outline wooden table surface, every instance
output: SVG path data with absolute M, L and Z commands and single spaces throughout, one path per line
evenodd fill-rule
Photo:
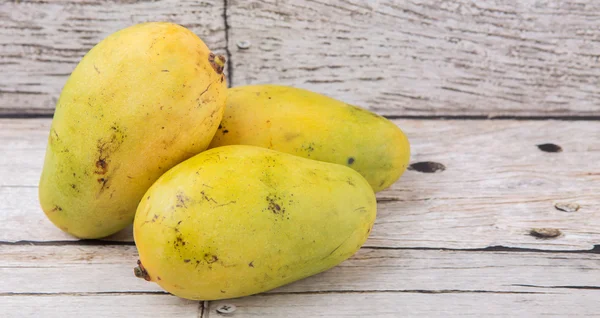
M 600 2 L 575 0 L 488 1 L 444 0 L 392 1 L 258 0 L 254 1 L 130 0 L 5 0 L 0 2 L 0 233 L 0 317 L 226 317 L 217 311 L 224 306 L 237 306 L 231 317 L 432 317 L 473 316 L 477 317 L 600 316 L 600 52 Z M 412 147 L 411 169 L 389 189 L 378 193 L 378 218 L 369 240 L 355 256 L 329 271 L 259 295 L 223 301 L 199 302 L 180 299 L 132 275 L 137 255 L 130 228 L 104 240 L 80 241 L 56 229 L 39 208 L 37 189 L 54 106 L 67 77 L 83 55 L 106 35 L 135 23 L 155 20 L 174 21 L 192 29 L 215 51 L 227 55 L 228 84 L 277 83 L 306 88 L 370 109 L 391 119 L 408 134 Z

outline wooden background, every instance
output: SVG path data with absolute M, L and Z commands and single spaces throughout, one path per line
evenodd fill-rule
M 145 317 L 219 317 L 218 309 L 225 304 L 237 305 L 233 317 L 275 317 L 524 316 L 600 316 L 600 98 L 600 2 L 581 0 L 394 1 L 258 0 L 253 1 L 131 0 L 0 0 L 0 258 L 0 316 L 17 317 Z M 38 206 L 37 189 L 53 108 L 67 77 L 84 54 L 108 34 L 135 23 L 159 20 L 176 22 L 193 30 L 216 52 L 226 55 L 229 84 L 278 83 L 306 88 L 370 109 L 391 119 L 406 132 L 411 142 L 413 167 L 392 188 L 378 194 L 378 218 L 370 239 L 354 257 L 329 271 L 261 295 L 218 302 L 191 302 L 166 294 L 158 286 L 135 278 L 132 273 L 137 256 L 130 229 L 102 241 L 78 241 L 52 226 Z M 537 227 L 561 232 L 557 237 L 541 238 L 531 234 Z M 545 152 L 536 146 L 550 142 L 561 147 L 561 152 Z

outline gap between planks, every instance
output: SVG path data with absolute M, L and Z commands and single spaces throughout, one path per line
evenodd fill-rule
M 594 245 L 593 249 L 583 250 L 554 250 L 527 248 L 499 246 L 491 246 L 483 248 L 447 248 L 425 247 L 398 247 L 372 246 L 365 244 L 360 248 L 366 250 L 406 250 L 427 251 L 431 250 L 436 251 L 476 252 L 498 252 L 521 253 L 527 252 L 548 253 L 552 253 L 556 254 L 567 253 L 571 254 L 576 253 L 581 253 L 600 254 L 600 245 Z M 26 240 L 16 241 L 0 241 L 0 246 L 87 246 L 135 246 L 135 242 L 131 241 L 121 241 L 97 239 L 98 240 L 91 239 L 87 240 L 75 240 L 53 241 L 30 241 Z
M 229 5 L 228 0 L 224 0 L 223 7 L 223 15 L 224 27 L 225 47 L 225 51 L 227 59 L 226 64 L 227 62 L 227 83 L 228 87 L 233 87 L 233 76 L 234 70 L 232 60 L 232 56 L 230 47 L 229 38 L 230 26 L 228 20 L 228 9 Z
M 515 115 L 496 115 L 492 114 L 486 115 L 442 115 L 384 115 L 382 117 L 392 120 L 404 119 L 423 120 L 483 120 L 487 121 L 502 120 L 533 121 L 600 121 L 600 116 L 580 115 L 554 115 L 550 114 L 542 115 L 523 115 L 519 114 Z M 13 111 L 9 110 L 9 111 L 0 109 L 0 119 L 52 119 L 54 115 L 54 110 L 30 110 L 26 111 L 18 109 Z

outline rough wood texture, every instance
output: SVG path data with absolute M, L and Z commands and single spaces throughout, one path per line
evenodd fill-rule
M 52 113 L 61 90 L 71 72 L 85 53 L 106 36 L 118 30 L 137 23 L 152 21 L 169 21 L 184 25 L 201 37 L 211 49 L 220 54 L 225 53 L 225 23 L 223 17 L 224 3 L 219 1 L 172 0 L 142 1 L 119 0 L 113 1 L 89 0 L 63 0 L 57 1 L 26 0 L 22 1 L 0 1 L 0 67 L 3 75 L 0 79 L 0 114 L 21 113 Z
M 393 187 L 378 194 L 378 218 L 368 242 L 352 258 L 326 272 L 259 295 L 215 302 L 187 301 L 165 293 L 158 285 L 135 278 L 132 271 L 138 257 L 130 227 L 104 241 L 78 241 L 54 227 L 39 208 L 38 185 L 51 119 L 0 120 L 0 317 L 226 317 L 217 311 L 224 305 L 238 306 L 232 317 L 540 317 L 597 317 L 600 283 L 600 130 L 598 121 L 432 120 L 395 120 L 411 139 L 413 167 Z M 232 56 L 227 69 L 234 84 L 277 83 L 307 88 L 391 116 L 443 116 L 571 117 L 600 118 L 600 3 L 580 0 L 472 1 L 467 0 L 371 1 L 282 0 L 222 1 L 160 0 L 7 0 L 0 3 L 0 117 L 52 113 L 65 80 L 83 55 L 104 36 L 134 23 L 157 20 L 179 22 L 196 33 L 216 52 Z
M 342 292 L 346 291 L 359 292 L 420 292 L 424 293 L 447 292 L 486 292 L 490 293 L 565 292 L 575 289 L 592 289 L 600 286 L 600 254 L 590 252 L 578 253 L 568 252 L 556 253 L 525 251 L 457 251 L 453 250 L 385 249 L 363 248 L 348 260 L 328 271 L 271 291 L 271 293 Z M 60 244 L 47 246 L 33 245 L 0 245 L 1 258 L 0 263 L 0 295 L 9 293 L 20 294 L 91 293 L 162 292 L 158 285 L 135 277 L 133 273 L 138 257 L 136 246 L 89 246 Z
M 397 124 L 405 130 L 412 144 L 412 162 L 434 161 L 445 165 L 446 170 L 435 173 L 423 173 L 413 170 L 409 171 L 390 189 L 379 193 L 378 219 L 366 246 L 383 247 L 479 248 L 498 245 L 512 247 L 563 250 L 588 250 L 600 244 L 600 205 L 597 194 L 600 184 L 600 135 L 597 122 L 521 121 L 447 121 L 395 120 Z M 0 149 L 8 154 L 0 157 L 0 232 L 0 241 L 52 241 L 75 240 L 53 226 L 47 219 L 39 207 L 36 188 L 41 169 L 50 120 L 46 119 L 26 120 L 0 120 Z M 556 238 L 542 239 L 530 235 L 531 228 L 557 228 L 562 234 Z M 561 145 L 564 151 L 557 153 L 542 152 L 536 145 L 549 142 Z M 580 207 L 577 211 L 567 212 L 556 209 L 554 203 L 577 203 Z M 131 241 L 131 231 L 127 230 L 109 239 Z
M 0 78 L 0 114 L 17 113 L 52 113 L 63 84 L 78 61 L 93 45 L 112 32 L 135 23 L 154 20 L 174 21 L 189 27 L 219 53 L 224 53 L 227 44 L 232 56 L 233 84 L 264 83 L 281 83 L 307 88 L 390 115 L 600 116 L 600 31 L 597 27 L 600 5 L 594 2 L 573 0 L 512 2 L 493 0 L 484 2 L 436 0 L 414 2 L 382 1 L 368 2 L 345 0 L 332 4 L 325 0 L 283 1 L 228 1 L 229 43 L 225 43 L 224 3 L 219 1 L 164 0 L 156 1 L 40 1 L 5 1 L 0 4 L 0 67 L 7 76 Z M 251 45 L 247 49 L 241 41 L 249 41 Z
M 100 295 L 96 294 L 87 295 L 75 294 L 43 295 L 0 295 L 0 311 L 5 318 L 23 318 L 27 317 L 36 318 L 42 317 L 55 318 L 72 318 L 91 317 L 104 318 L 157 317 L 198 318 L 201 310 L 199 302 L 186 301 L 170 295 L 162 294 L 121 294 L 117 293 Z
M 230 0 L 228 9 L 229 41 L 233 67 L 233 85 L 256 83 L 282 83 L 310 89 L 390 115 L 444 115 L 573 116 L 600 115 L 600 30 L 597 23 L 600 18 L 600 2 L 570 0 L 550 1 L 546 0 L 510 1 L 429 0 L 421 1 L 368 1 L 346 0 L 333 2 L 324 0 L 268 0 L 252 1 Z M 241 41 L 248 41 L 252 44 L 247 50 L 236 46 Z
M 211 302 L 207 317 L 223 317 L 215 311 L 225 304 L 236 305 L 235 318 L 254 317 L 288 317 L 292 318 L 319 317 L 354 317 L 358 318 L 367 317 L 387 318 L 410 317 L 598 317 L 597 291 L 581 290 L 570 290 L 568 291 L 553 291 L 546 294 L 491 294 L 474 292 L 470 293 L 431 293 L 433 294 L 391 292 L 387 293 L 361 293 L 293 294 L 268 294 L 226 301 Z

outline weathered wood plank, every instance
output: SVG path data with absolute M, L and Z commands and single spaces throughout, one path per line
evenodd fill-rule
M 582 253 L 487 251 L 419 250 L 412 249 L 403 250 L 363 248 L 348 260 L 325 272 L 271 291 L 275 293 L 326 292 L 350 291 L 355 292 L 391 291 L 402 292 L 412 291 L 431 292 L 449 291 L 464 292 L 473 291 L 505 293 L 510 292 L 547 292 L 552 288 L 562 291 L 578 288 L 597 288 L 600 284 L 600 253 Z M 2 257 L 0 261 L 0 294 L 15 293 L 25 294 L 34 293 L 94 293 L 159 292 L 163 290 L 156 284 L 134 277 L 133 272 L 138 256 L 135 246 L 87 246 L 65 245 L 48 246 L 18 245 L 1 245 L 0 250 Z
M 545 294 L 502 294 L 470 293 L 350 293 L 310 294 L 267 294 L 225 301 L 212 302 L 202 317 L 224 317 L 216 311 L 223 306 L 233 304 L 237 306 L 233 316 L 238 317 L 382 317 L 462 317 L 466 316 L 481 317 L 536 317 L 540 316 L 563 317 L 598 317 L 597 306 L 597 293 L 593 291 L 574 290 L 567 293 L 556 292 Z M 198 317 L 199 304 L 167 295 L 125 295 L 92 295 L 78 296 L 74 295 L 28 296 L 20 295 L 0 297 L 0 309 L 5 317 L 40 317 L 41 312 L 46 317 L 106 317 L 107 313 L 112 317 Z
M 70 295 L 0 295 L 0 311 L 3 317 L 9 318 L 16 317 L 22 318 L 29 317 L 36 318 L 43 317 L 56 318 L 54 317 L 67 318 L 96 317 L 100 318 L 111 317 L 121 317 L 125 318 L 136 317 L 182 317 L 197 318 L 202 307 L 196 302 L 184 300 L 171 295 L 163 294 L 145 294 L 137 295 L 133 294 L 83 295 Z M 59 284 L 58 280 L 54 282 L 55 284 Z
M 366 4 L 352 0 L 344 0 L 332 5 L 324 1 L 228 1 L 229 46 L 233 56 L 234 85 L 265 82 L 289 84 L 311 89 L 391 115 L 526 115 L 579 116 L 600 114 L 600 71 L 598 51 L 600 32 L 595 26 L 600 7 L 596 3 L 564 0 L 558 2 L 532 1 L 513 3 L 497 0 L 483 4 L 466 1 L 429 0 L 416 3 L 385 1 Z M 0 64 L 7 75 L 0 80 L 0 113 L 51 113 L 65 80 L 81 57 L 96 43 L 111 32 L 135 23 L 154 20 L 173 21 L 189 27 L 218 52 L 223 53 L 226 45 L 222 2 L 161 0 L 157 1 L 66 1 L 7 1 L 0 3 Z M 251 41 L 249 49 L 240 49 L 237 44 L 242 41 Z
M 592 248 L 600 243 L 600 202 L 596 193 L 600 185 L 600 167 L 594 163 L 600 162 L 600 125 L 593 121 L 566 122 L 562 121 L 440 121 L 399 120 L 394 121 L 407 132 L 412 144 L 412 162 L 435 161 L 446 165 L 446 171 L 434 173 L 407 172 L 392 188 L 378 194 L 380 200 L 377 222 L 366 246 L 405 247 L 478 248 L 497 245 L 532 248 L 576 250 Z M 49 119 L 32 119 L 28 120 L 0 120 L 0 152 L 7 154 L 0 157 L 0 241 L 34 240 L 38 241 L 74 240 L 56 228 L 48 221 L 39 207 L 37 196 L 37 186 L 49 129 Z M 558 228 L 563 235 L 553 239 L 540 239 L 529 235 L 530 228 Z M 561 153 L 549 153 L 539 150 L 535 145 L 553 141 L 564 149 Z M 575 212 L 560 211 L 554 207 L 554 203 L 577 203 L 581 207 Z M 132 241 L 129 229 L 110 239 Z
M 73 241 L 78 239 L 62 231 L 52 224 L 50 220 L 46 217 L 39 204 L 37 187 L 26 187 L 0 186 L 0 241 L 9 242 L 24 241 Z M 132 228 L 130 225 L 128 228 L 106 239 L 112 241 L 133 241 Z
M 77 0 L 43 1 L 0 1 L 0 67 L 4 76 L 0 77 L 0 114 L 15 113 L 52 113 L 63 85 L 73 69 L 86 52 L 106 36 L 118 30 L 137 23 L 152 21 L 171 21 L 186 26 L 204 40 L 210 48 L 219 53 L 225 53 L 225 25 L 223 17 L 223 1 L 168 0 L 148 1 L 137 1 L 121 0 L 111 1 L 89 0 L 85 1 Z
M 226 301 L 211 302 L 207 317 L 223 317 L 215 311 L 224 305 L 233 305 L 237 307 L 234 313 L 236 318 L 253 317 L 288 317 L 292 318 L 317 317 L 371 317 L 386 318 L 409 317 L 599 317 L 597 302 L 598 292 L 585 290 L 554 291 L 544 294 L 492 294 L 475 292 L 471 293 L 433 293 L 429 294 L 417 293 L 338 293 L 316 294 L 268 294 Z
M 589 249 L 600 242 L 600 201 L 596 191 L 600 186 L 600 142 L 600 126 L 599 122 L 523 121 L 396 121 L 406 130 L 413 145 L 412 162 L 432 161 L 444 164 L 446 171 L 434 173 L 408 173 L 390 189 L 379 194 L 379 198 L 389 198 L 392 202 L 381 202 L 375 228 L 368 243 L 374 246 L 406 246 L 463 248 L 468 247 L 497 245 L 534 248 L 572 249 Z M 529 235 L 530 228 L 556 228 L 564 233 L 560 237 L 548 240 L 539 239 Z M 549 142 L 562 146 L 562 153 L 543 152 L 535 146 Z M 554 203 L 577 203 L 580 210 L 571 213 L 557 210 Z
M 134 276 L 133 271 L 138 258 L 136 246 L 72 246 L 67 245 L 47 246 L 21 245 L 2 245 L 0 249 L 2 256 L 0 263 L 0 279 L 3 283 L 0 289 L 0 294 L 7 293 L 110 293 L 143 292 L 159 292 L 163 290 L 156 284 L 152 284 Z
M 351 103 L 363 106 L 387 115 L 446 115 L 573 116 L 600 115 L 600 29 L 596 26 L 600 16 L 600 2 L 568 0 L 552 1 L 471 1 L 467 0 L 373 1 L 344 0 L 333 3 L 325 0 L 270 0 L 252 1 L 230 0 L 228 9 L 229 45 L 232 56 L 234 86 L 253 83 L 281 83 L 311 89 Z

